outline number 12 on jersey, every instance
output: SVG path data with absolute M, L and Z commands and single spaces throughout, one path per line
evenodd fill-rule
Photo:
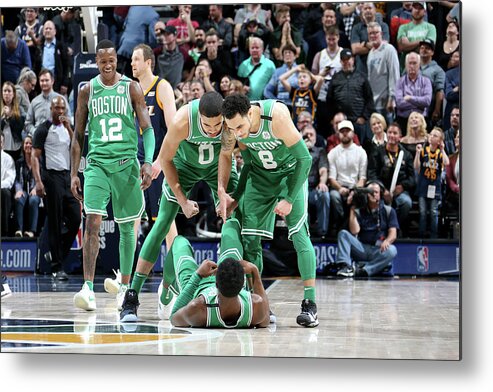
M 123 140 L 122 127 L 122 122 L 121 118 L 112 118 L 106 123 L 106 119 L 101 119 L 99 123 L 101 128 L 102 135 L 101 140 L 105 142 L 121 141 Z

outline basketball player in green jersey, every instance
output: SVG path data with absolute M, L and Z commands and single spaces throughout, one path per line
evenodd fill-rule
M 84 208 L 87 216 L 83 248 L 83 257 L 84 283 L 81 291 L 74 295 L 74 305 L 85 310 L 96 310 L 96 304 L 93 285 L 97 257 L 99 250 L 99 233 L 102 219 L 108 215 L 106 209 L 111 197 L 115 221 L 119 227 L 120 236 L 119 241 L 120 265 L 122 283 L 116 298 L 120 307 L 130 280 L 136 243 L 136 230 L 144 209 L 143 190 L 150 186 L 152 179 L 151 165 L 155 146 L 154 133 L 141 89 L 138 83 L 116 72 L 117 60 L 116 48 L 110 40 L 103 40 L 96 46 L 96 60 L 100 73 L 80 90 L 75 121 L 76 125 L 71 150 L 71 189 L 76 198 L 84 202 Z M 81 186 L 78 174 L 82 151 L 84 146 L 86 125 L 88 126 L 89 145 L 84 174 L 84 198 L 81 193 Z M 143 130 L 145 154 L 144 164 L 140 167 L 137 157 L 137 131 L 135 125 L 135 114 Z
M 263 286 L 258 269 L 255 265 L 242 259 L 243 248 L 240 239 L 240 225 L 236 219 L 230 219 L 223 225 L 220 248 L 221 254 L 217 264 L 210 260 L 204 260 L 198 267 L 195 261 L 193 248 L 187 239 L 181 236 L 175 238 L 165 260 L 162 289 L 162 296 L 166 297 L 172 292 L 176 300 L 161 306 L 161 318 L 170 319 L 172 326 L 187 327 L 236 328 L 267 327 L 270 323 L 268 298 Z M 126 315 L 137 315 L 138 302 L 134 302 L 133 307 L 126 307 L 134 290 L 128 289 L 123 312 L 127 311 Z M 251 291 L 245 288 L 245 275 L 251 276 L 248 281 Z
M 239 216 L 241 221 L 245 259 L 252 261 L 262 273 L 262 255 L 261 238 L 272 239 L 276 213 L 285 219 L 289 230 L 287 237 L 293 241 L 298 260 L 298 266 L 304 285 L 304 298 L 301 305 L 301 313 L 297 318 L 297 324 L 307 327 L 315 327 L 319 324 L 315 299 L 316 257 L 309 235 L 307 216 L 307 179 L 311 165 L 311 157 L 299 132 L 293 124 L 289 110 L 285 105 L 274 100 L 267 100 L 250 103 L 247 97 L 241 94 L 233 94 L 224 100 L 223 113 L 228 130 L 222 133 L 222 147 L 219 165 L 218 184 L 218 192 L 220 199 L 219 212 L 223 219 L 227 218 L 239 203 Z M 242 170 L 237 189 L 231 197 L 224 191 L 229 178 L 228 167 L 231 163 L 231 156 L 237 139 L 245 164 Z
M 189 199 L 187 195 L 196 183 L 202 180 L 206 182 L 211 190 L 216 205 L 218 201 L 217 192 L 217 183 L 218 163 L 221 146 L 221 133 L 223 129 L 223 118 L 221 113 L 223 98 L 219 93 L 213 91 L 205 93 L 199 100 L 194 100 L 179 109 L 165 136 L 159 155 L 161 166 L 165 176 L 157 220 L 145 240 L 140 253 L 135 273 L 132 282 L 132 288 L 138 294 L 157 260 L 160 253 L 162 243 L 170 228 L 180 208 L 186 217 L 190 218 L 197 214 L 199 210 L 197 202 Z M 131 308 L 138 302 L 138 298 L 134 298 L 127 304 L 123 304 L 123 309 L 120 315 L 121 321 L 129 322 L 137 320 L 135 316 L 129 313 L 125 307 Z M 229 186 L 224 188 L 231 193 L 235 189 L 237 181 L 237 174 L 230 164 Z M 158 307 L 166 304 L 174 298 L 170 297 L 164 303 L 159 302 Z

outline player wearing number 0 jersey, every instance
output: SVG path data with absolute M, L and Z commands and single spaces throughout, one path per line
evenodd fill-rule
M 100 74 L 92 79 L 79 93 L 74 136 L 71 149 L 71 190 L 75 197 L 84 202 L 84 208 L 87 215 L 83 248 L 84 284 L 81 291 L 74 296 L 74 306 L 87 310 L 96 310 L 96 304 L 93 287 L 97 255 L 99 251 L 99 233 L 102 220 L 107 214 L 106 208 L 111 198 L 115 221 L 118 225 L 120 234 L 119 243 L 121 281 L 120 292 L 116 295 L 120 307 L 130 280 L 136 243 L 134 231 L 144 209 L 143 192 L 151 183 L 151 166 L 155 143 L 154 133 L 141 89 L 138 83 L 116 72 L 117 58 L 115 44 L 108 40 L 103 40 L 98 43 L 96 50 L 96 60 Z M 86 125 L 88 126 L 89 144 L 86 167 L 84 173 L 84 191 L 82 196 L 78 171 L 85 138 Z M 143 130 L 145 153 L 144 164 L 140 167 L 137 157 L 137 132 L 135 126 L 136 115 Z
M 132 283 L 132 289 L 139 293 L 155 263 L 161 251 L 161 245 L 170 228 L 180 208 L 188 219 L 199 212 L 197 201 L 188 200 L 188 195 L 195 184 L 202 180 L 206 182 L 211 190 L 215 203 L 218 204 L 217 189 L 218 159 L 221 147 L 221 135 L 223 128 L 223 118 L 221 112 L 223 97 L 215 91 L 204 94 L 199 100 L 195 100 L 180 108 L 168 130 L 161 147 L 159 158 L 165 177 L 158 216 L 142 247 Z M 233 192 L 237 183 L 237 172 L 231 163 L 230 168 L 229 184 L 226 188 L 228 192 Z M 120 317 L 124 321 L 136 321 L 126 317 L 123 310 Z
M 285 218 L 289 231 L 289 238 L 293 241 L 297 254 L 298 266 L 304 285 L 304 297 L 301 314 L 297 317 L 297 324 L 308 327 L 314 327 L 318 325 L 315 295 L 316 261 L 314 249 L 309 237 L 307 213 L 308 199 L 307 179 L 311 164 L 311 155 L 292 121 L 288 108 L 280 102 L 267 100 L 250 103 L 247 97 L 241 94 L 233 94 L 224 100 L 223 113 L 228 130 L 223 132 L 218 181 L 218 191 L 220 198 L 220 213 L 223 218 L 228 216 L 239 203 L 238 214 L 241 223 L 245 258 L 255 264 L 262 272 L 262 253 L 261 238 L 273 238 L 275 214 Z M 231 163 L 231 155 L 237 139 L 244 163 L 237 189 L 231 198 L 224 190 L 224 185 L 228 180 L 228 168 Z

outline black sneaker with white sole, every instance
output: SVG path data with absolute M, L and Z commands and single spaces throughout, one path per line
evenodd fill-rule
M 350 266 L 346 265 L 340 269 L 337 273 L 338 276 L 351 277 L 355 276 L 354 275 L 354 269 Z
M 125 294 L 124 300 L 122 305 L 122 309 L 120 313 L 120 322 L 134 322 L 138 321 L 137 310 L 140 304 L 138 299 L 138 295 L 136 291 L 132 289 L 128 289 Z
M 300 325 L 306 327 L 315 327 L 319 325 L 317 313 L 317 308 L 316 303 L 308 299 L 303 299 L 301 306 L 301 313 L 297 317 L 296 322 Z

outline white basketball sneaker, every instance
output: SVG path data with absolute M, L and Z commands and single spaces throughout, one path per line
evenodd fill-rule
M 117 294 L 119 291 L 121 283 L 121 274 L 119 270 L 115 271 L 114 269 L 113 271 L 116 276 L 115 279 L 107 278 L 105 279 L 104 284 L 104 288 L 106 292 L 113 294 Z
M 162 304 L 161 299 L 161 295 L 164 288 L 163 287 L 163 282 L 162 280 L 158 289 L 158 317 L 162 320 L 169 320 L 173 307 L 176 301 L 177 296 L 169 289 L 168 290 L 168 299 L 171 295 L 173 297 L 172 298 L 170 302 L 166 305 Z
M 79 308 L 87 311 L 91 311 L 96 310 L 96 301 L 94 291 L 90 289 L 86 282 L 84 283 L 80 291 L 74 295 L 73 300 L 75 306 Z

